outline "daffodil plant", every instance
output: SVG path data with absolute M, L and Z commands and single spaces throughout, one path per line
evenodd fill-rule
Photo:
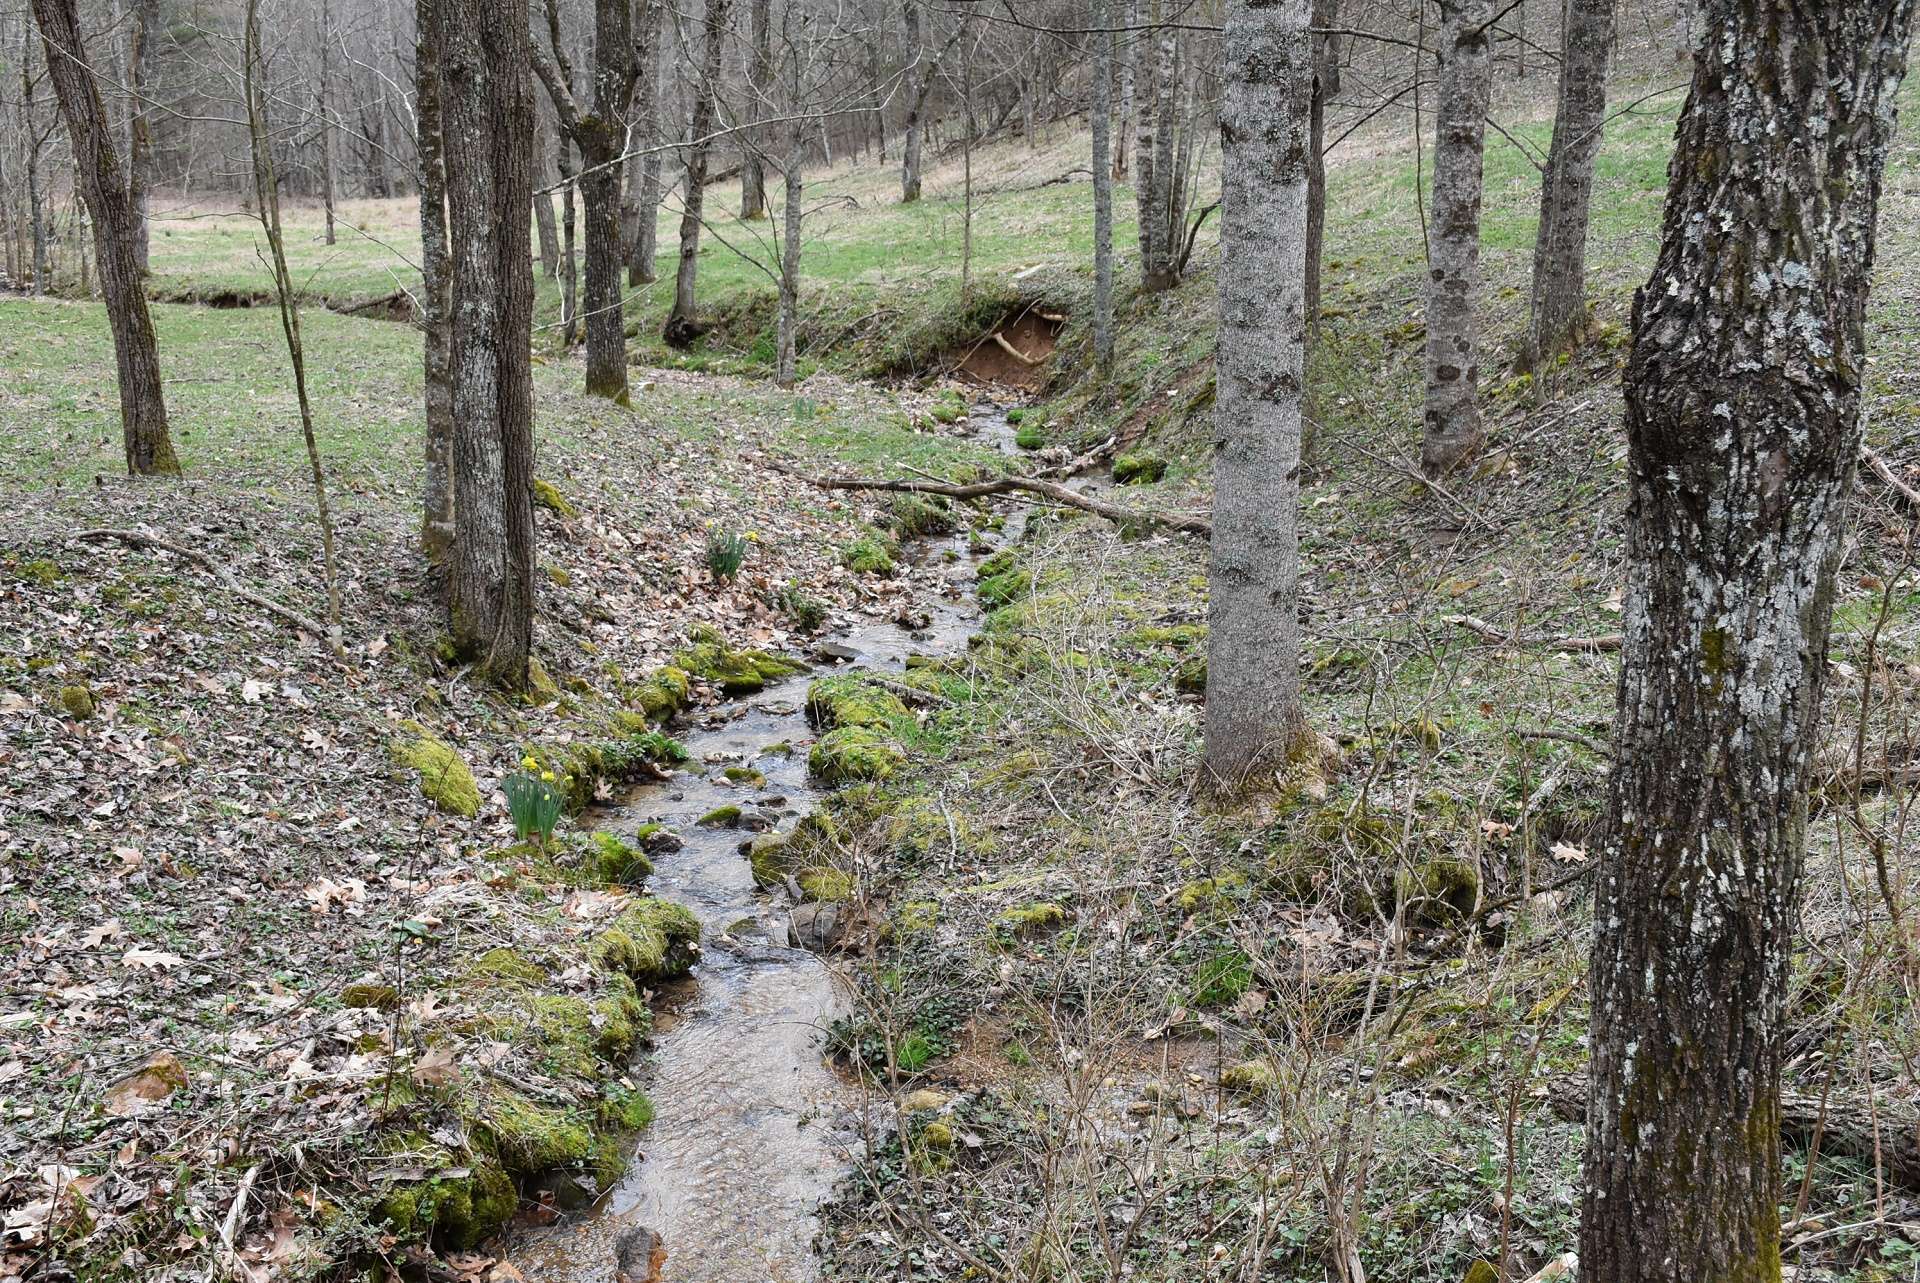
M 543 845 L 550 839 L 565 802 L 553 771 L 543 768 L 536 757 L 528 755 L 522 758 L 521 769 L 509 775 L 503 785 L 517 837 L 523 841 L 536 837 Z

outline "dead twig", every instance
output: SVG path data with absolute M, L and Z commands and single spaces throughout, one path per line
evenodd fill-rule
M 1442 623 L 1463 628 L 1490 641 L 1512 646 L 1538 647 L 1569 652 L 1606 652 L 1620 650 L 1623 640 L 1622 635 L 1617 633 L 1582 637 L 1565 635 L 1509 633 L 1476 616 L 1463 614 L 1441 616 Z
M 1860 449 L 1860 458 L 1878 478 L 1895 491 L 1902 505 L 1910 509 L 1920 510 L 1920 491 L 1900 480 L 1886 461 L 1872 448 L 1862 445 Z
M 69 539 L 69 543 L 85 540 L 114 539 L 133 547 L 161 550 L 186 558 L 211 573 L 229 592 L 275 615 L 317 638 L 329 637 L 328 629 L 310 617 L 246 587 L 225 567 L 198 551 L 137 530 L 106 528 L 79 531 Z

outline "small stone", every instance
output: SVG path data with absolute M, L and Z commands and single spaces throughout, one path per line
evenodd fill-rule
M 840 905 L 828 902 L 809 902 L 795 906 L 789 916 L 794 941 L 798 946 L 817 953 L 829 952 L 837 946 L 844 930 L 844 917 Z

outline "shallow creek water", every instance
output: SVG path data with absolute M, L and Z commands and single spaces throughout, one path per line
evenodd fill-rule
M 536 1283 L 601 1283 L 614 1277 L 617 1239 L 640 1225 L 660 1235 L 668 1253 L 661 1277 L 673 1283 L 802 1283 L 815 1277 L 816 1211 L 848 1168 L 861 1134 L 860 1090 L 836 1074 L 823 1053 L 826 1029 L 846 1007 L 842 983 L 831 963 L 789 943 L 786 897 L 759 892 L 740 846 L 750 831 L 698 827 L 697 819 L 726 804 L 760 812 L 784 831 L 822 799 L 807 777 L 805 743 L 814 736 L 803 711 L 806 685 L 822 671 L 900 670 L 913 655 L 950 655 L 962 649 L 981 618 L 972 590 L 978 563 L 964 532 L 915 542 L 905 553 L 915 575 L 941 580 L 926 626 L 912 630 L 880 621 L 832 639 L 846 657 L 713 710 L 701 721 L 678 729 L 691 761 L 668 780 L 641 787 L 601 817 L 600 826 L 629 835 L 642 824 L 661 823 L 684 839 L 681 850 L 657 855 L 649 892 L 687 904 L 703 921 L 703 953 L 692 978 L 667 994 L 643 1076 L 658 1111 L 625 1178 L 586 1212 L 525 1234 L 509 1259 Z M 1002 408 L 982 403 L 969 416 L 976 437 L 1011 452 L 1014 434 Z M 764 774 L 765 785 L 749 788 L 726 780 L 727 766 L 745 766 Z

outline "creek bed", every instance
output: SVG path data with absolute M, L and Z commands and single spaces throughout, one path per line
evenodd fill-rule
M 912 655 L 946 656 L 961 652 L 982 618 L 973 590 L 980 550 L 962 529 L 953 535 L 913 540 L 904 554 L 910 565 L 943 581 L 919 629 L 877 622 L 832 639 L 839 662 L 771 685 L 752 697 L 723 704 L 680 732 L 690 764 L 667 780 L 642 786 L 600 816 L 599 826 L 629 836 L 643 824 L 660 824 L 681 836 L 682 848 L 657 855 L 649 892 L 688 906 L 703 922 L 703 952 L 692 978 L 665 992 L 643 1078 L 658 1111 L 624 1179 L 581 1215 L 524 1233 L 508 1256 L 526 1277 L 543 1283 L 602 1283 L 613 1276 L 619 1236 L 637 1226 L 658 1233 L 668 1253 L 662 1276 L 676 1283 L 801 1283 L 816 1277 L 817 1208 L 831 1195 L 862 1142 L 862 1090 L 835 1072 L 825 1056 L 826 1029 L 846 1011 L 845 986 L 831 962 L 790 943 L 788 898 L 758 890 L 740 846 L 753 832 L 697 823 L 719 807 L 740 806 L 757 823 L 786 830 L 825 796 L 808 777 L 804 744 L 815 736 L 803 711 L 807 684 L 824 671 L 900 671 Z M 977 437 L 1011 453 L 1014 433 L 1003 408 L 983 403 L 970 416 Z M 726 778 L 730 765 L 760 772 L 765 783 L 746 786 Z

